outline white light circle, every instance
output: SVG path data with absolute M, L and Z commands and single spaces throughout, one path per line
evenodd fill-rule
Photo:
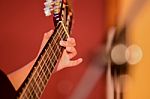
M 125 64 L 123 63 L 127 62 L 125 55 L 125 54 L 127 47 L 123 44 L 116 44 L 118 45 L 114 46 L 111 52 L 111 58 L 114 63 L 118 65 Z
M 126 56 L 126 59 L 129 64 L 135 64 L 139 63 L 143 56 L 143 54 L 142 50 L 138 45 L 134 44 L 132 45 L 131 45 L 127 48 L 125 56 Z

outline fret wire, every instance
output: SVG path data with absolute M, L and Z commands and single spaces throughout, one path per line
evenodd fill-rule
M 54 57 L 53 54 L 49 54 L 52 56 L 52 60 L 54 60 L 55 61 L 53 57 Z M 51 48 L 51 46 L 54 48 L 54 46 L 49 44 L 49 48 Z M 54 53 L 58 51 L 54 49 L 52 50 L 54 50 L 56 51 L 52 53 Z M 53 41 L 54 43 L 54 38 Z M 57 56 L 56 54 L 55 56 Z M 56 38 L 55 37 L 55 39 L 56 39 Z M 48 48 L 48 50 L 49 50 L 49 49 Z M 51 68 L 52 70 L 52 67 Z
M 39 94 L 41 94 L 41 92 L 44 88 L 44 84 L 42 80 L 43 76 L 42 78 L 42 75 L 37 72 L 37 77 L 35 79 L 33 78 L 36 83 L 38 80 L 38 86 L 37 86 L 39 90 Z M 41 73 L 41 72 L 40 71 L 40 73 Z M 39 96 L 39 95 L 38 94 L 38 96 Z
M 44 58 L 47 56 L 46 55 L 46 51 L 43 56 L 44 56 L 45 56 L 45 57 L 43 57 L 42 57 L 41 62 L 42 60 L 43 62 L 42 64 L 39 63 L 40 66 L 42 71 L 44 71 L 44 77 L 45 75 L 46 80 L 48 80 L 48 78 L 47 74 L 45 72 L 46 70 L 48 74 L 49 72 L 48 71 L 51 71 L 47 68 L 48 67 L 43 65 L 46 63 L 46 60 L 49 58 L 45 59 L 44 59 L 44 61 L 43 61 L 43 58 Z M 44 84 L 45 84 L 45 83 L 44 82 Z
M 51 56 L 53 64 L 55 64 L 57 59 L 57 47 L 53 46 L 53 49 L 51 48 L 53 55 L 51 55 L 52 57 Z
M 58 48 L 58 47 L 57 46 L 57 48 Z M 57 50 L 57 49 L 56 48 L 56 50 Z M 59 55 L 58 54 L 58 56 L 59 56 Z M 56 56 L 55 55 L 55 57 L 56 57 Z M 35 73 L 34 74 L 35 76 Z M 30 79 L 30 81 L 31 81 L 31 80 Z M 27 87 L 26 86 L 26 88 L 27 88 Z M 25 92 L 25 91 L 24 90 L 24 92 Z M 23 92 L 22 91 L 22 93 L 23 93 Z
M 39 97 L 39 93 L 41 90 L 39 86 L 39 83 L 37 83 L 37 80 L 33 78 L 36 84 L 33 85 L 33 88 L 35 92 L 37 97 Z
M 46 77 L 40 74 L 39 75 L 43 77 L 41 78 L 45 78 Z M 43 81 L 42 81 L 40 76 L 40 82 L 41 80 L 43 84 Z M 36 78 L 37 80 L 38 75 Z M 42 74 L 44 73 L 42 72 L 41 72 Z M 35 85 L 39 86 L 36 84 L 35 84 Z M 43 64 L 44 64 L 44 63 L 43 62 Z M 40 65 L 40 67 L 41 67 L 41 66 Z M 41 68 L 41 70 L 42 70 L 42 69 Z M 34 79 L 34 78 L 33 77 L 33 79 Z M 35 80 L 35 82 L 36 82 L 36 81 Z M 45 86 L 45 83 L 44 84 Z M 33 87 L 34 89 L 34 86 Z M 36 88 L 36 87 L 35 86 L 35 88 Z
M 30 93 L 30 95 L 27 95 L 30 97 L 32 95 L 32 96 L 35 98 L 35 97 L 38 97 L 37 93 L 35 92 L 35 88 L 36 88 L 35 86 L 38 86 L 34 80 L 34 79 L 32 79 L 32 83 L 30 83 L 30 86 L 28 86 L 28 89 L 27 89 L 25 94 L 28 92 Z M 35 95 L 33 96 L 33 95 Z M 36 96 L 34 97 L 34 96 Z M 37 90 L 36 91 L 37 91 Z
M 55 52 L 57 52 L 57 48 Z M 60 55 L 58 54 L 58 58 Z M 58 48 L 58 47 L 57 47 Z M 59 51 L 60 51 L 60 50 Z
M 25 94 L 28 92 L 30 94 L 27 96 L 28 97 L 24 99 L 30 99 L 28 98 L 33 97 L 31 92 L 32 91 L 28 90 L 27 91 Z M 29 88 L 31 88 L 30 86 Z
M 40 70 L 41 72 L 40 68 L 36 68 L 38 69 L 36 70 L 40 72 L 36 72 L 36 76 L 35 74 L 36 78 L 35 76 L 37 82 L 39 82 L 40 87 L 41 85 L 44 86 L 44 85 L 41 79 L 40 74 L 41 73 Z M 39 90 L 42 90 L 40 88 L 39 86 Z
M 37 95 L 37 97 L 39 96 L 35 93 L 34 92 L 36 91 L 33 91 L 32 94 L 36 94 L 35 98 Z M 33 86 L 33 88 L 34 88 L 34 87 Z M 31 94 L 31 96 L 32 96 L 32 95 Z M 33 95 L 33 97 L 34 97 L 34 96 Z
M 59 30 L 59 32 L 57 30 L 54 37 L 52 38 L 52 42 L 51 42 L 52 49 L 56 44 L 55 40 L 57 40 L 57 37 L 59 37 L 59 34 L 63 33 L 61 31 L 63 30 L 63 27 L 61 26 L 62 28 Z M 58 36 L 57 35 L 58 35 Z M 54 46 L 53 45 L 54 45 Z
M 53 46 L 49 46 L 49 48 L 51 48 L 50 51 L 50 52 L 54 50 L 50 47 L 54 47 Z M 54 41 L 52 38 L 52 45 Z M 54 33 L 57 34 L 59 32 Z M 53 52 L 54 54 L 56 53 L 54 52 Z M 55 34 L 54 37 L 56 36 Z M 48 50 L 49 50 L 49 49 L 48 48 Z M 56 56 L 55 57 L 56 59 Z
M 39 86 L 36 84 L 38 82 L 36 81 L 35 80 L 35 85 Z M 40 81 L 43 83 L 43 81 L 42 81 L 40 76 Z M 44 78 L 43 75 L 39 75 L 43 77 L 41 78 Z M 38 77 L 37 75 L 36 80 Z M 35 78 L 34 76 L 33 80 Z M 34 90 L 34 85 L 33 88 Z M 43 64 L 44 64 L 44 63 L 43 62 Z M 42 72 L 42 74 L 43 74 L 43 73 Z M 45 84 L 43 84 L 43 85 L 44 85 Z
M 49 68 L 48 67 L 52 65 L 52 66 L 54 65 L 49 63 L 51 63 L 51 60 L 47 51 L 47 49 L 45 49 L 46 55 L 47 55 L 46 66 L 49 72 L 49 73 L 48 77 L 51 73 L 51 72 Z
M 27 99 L 28 98 L 32 95 L 30 89 L 33 87 L 29 86 L 25 94 L 23 95 L 26 97 L 28 97 L 24 99 Z
M 59 54 L 58 57 L 60 56 Z M 67 36 L 66 35 L 66 37 L 67 37 Z M 60 50 L 59 49 L 59 51 L 60 51 Z
M 67 37 L 67 35 L 65 34 L 61 36 L 63 37 L 61 38 L 66 39 Z M 57 56 L 60 57 L 60 54 Z
M 47 77 L 45 76 L 45 72 L 43 70 L 45 67 L 44 64 L 45 64 L 45 60 L 43 60 L 43 57 L 41 57 L 41 61 L 39 62 L 39 67 L 41 71 L 40 72 L 41 72 L 41 75 L 42 77 L 47 79 Z M 45 79 L 42 79 L 45 80 Z M 43 81 L 44 82 L 44 81 Z M 45 83 L 44 84 L 45 84 Z
M 59 43 L 61 39 L 61 35 L 62 36 L 64 31 L 62 29 L 60 34 L 59 32 L 60 36 L 59 34 L 58 39 L 54 39 L 54 41 L 56 44 L 55 43 L 56 47 L 56 53 L 58 48 L 58 52 L 59 52 L 60 52 L 60 48 L 57 47 L 60 47 Z M 61 53 L 59 53 L 57 53 L 59 54 Z M 58 43 L 58 44 L 57 45 L 57 43 Z M 57 55 L 56 54 L 56 56 L 57 56 Z
M 51 61 L 53 64 L 56 58 L 56 56 L 51 54 L 52 53 L 54 53 L 53 49 L 50 47 L 54 47 L 53 46 L 49 44 L 49 48 L 46 50 L 50 52 Z M 54 67 L 54 63 L 52 66 Z
M 23 95 L 26 95 L 27 98 L 24 99 L 30 98 L 28 97 L 31 95 L 31 91 L 29 89 L 32 87 L 29 87 L 25 94 Z
M 46 58 L 48 59 L 45 59 L 45 61 L 47 69 L 49 72 L 50 75 L 50 69 L 47 67 L 48 66 L 47 61 L 50 61 L 48 51 L 47 53 L 47 49 L 45 49 L 45 56 L 48 56 Z M 48 75 L 48 76 L 49 76 L 49 75 Z
M 38 76 L 40 74 L 38 74 L 36 80 L 37 82 L 38 80 L 39 88 L 38 86 L 39 91 L 38 96 L 42 95 L 41 94 L 41 92 L 44 88 L 44 86 L 41 80 L 41 78 L 42 77 Z M 41 87 L 41 85 L 42 85 L 42 86 Z
M 51 47 L 51 46 L 48 46 L 48 49 L 45 50 L 46 51 L 46 54 L 48 58 L 46 59 L 49 60 L 49 62 L 50 64 L 49 64 L 50 66 L 54 67 L 54 65 L 52 64 L 52 60 L 51 61 L 52 57 L 50 56 L 51 54 L 48 54 L 49 53 L 49 50 L 50 50 L 50 53 L 52 49 L 49 49 L 49 47 Z M 51 71 L 49 70 L 49 71 Z M 49 68 L 48 68 L 49 69 Z
M 50 55 L 50 56 L 52 60 L 54 63 L 53 58 L 54 60 L 54 56 L 56 57 L 56 55 L 54 55 L 53 57 L 54 52 L 55 53 L 53 50 L 55 49 L 52 49 L 55 47 L 53 45 L 54 39 L 52 39 L 52 44 L 50 46 L 50 42 L 47 50 L 48 53 L 49 51 Z M 52 50 L 53 52 L 53 54 L 50 53 L 52 53 Z M 56 33 L 57 33 L 57 32 L 56 31 Z M 55 37 L 55 39 L 56 39 L 56 38 Z M 53 65 L 53 67 L 54 67 L 54 66 Z M 52 56 L 52 57 L 51 57 L 51 56 Z
M 24 94 L 22 98 L 23 99 L 27 99 L 28 98 L 27 94 Z M 29 94 L 30 94 L 30 93 L 29 92 Z
M 62 36 L 63 39 L 66 39 L 67 35 L 65 35 L 65 34 L 63 35 Z M 64 37 L 66 38 L 63 38 L 64 35 L 66 36 Z M 60 56 L 61 55 L 57 56 L 60 57 Z M 62 48 L 61 47 L 61 49 L 62 49 Z
M 54 65 L 52 64 L 51 65 L 54 67 Z M 50 55 L 46 53 L 48 56 Z M 50 59 L 50 61 L 53 61 L 51 59 Z M 49 59 L 48 57 L 47 59 Z M 51 63 L 53 62 L 51 62 L 49 62 Z M 47 50 L 46 49 L 46 51 L 47 51 Z
M 42 79 L 44 84 L 45 85 L 47 81 L 47 78 L 44 70 L 42 69 L 45 69 L 45 66 L 41 66 L 40 64 L 41 70 L 41 74 L 42 72 L 41 76 L 44 78 Z
M 47 49 L 45 52 L 46 54 L 44 54 L 44 56 L 48 53 L 46 53 Z M 47 67 L 47 66 L 46 65 L 46 67 Z
M 66 37 L 70 37 L 67 35 L 68 33 L 65 33 L 66 32 L 65 29 L 62 23 L 62 26 L 64 31 L 62 32 L 62 35 L 65 35 L 66 34 Z M 56 49 L 58 49 L 59 51 L 58 52 L 60 52 L 60 46 L 57 46 L 57 44 L 55 44 L 57 48 Z M 56 39 L 54 39 L 55 43 L 57 43 L 58 41 L 56 41 Z M 58 39 L 60 37 L 60 39 L 61 39 L 62 36 L 60 37 L 60 36 L 58 36 Z M 59 33 L 60 35 L 61 33 Z M 58 54 L 60 54 L 58 53 Z M 60 41 L 60 40 L 59 40 Z M 59 47 L 59 48 L 58 47 Z M 57 51 L 56 51 L 57 52 Z M 57 55 L 56 56 L 57 56 Z M 59 55 L 58 56 L 59 56 Z
M 52 54 L 46 54 L 50 57 L 48 57 L 50 61 L 47 63 L 50 64 L 52 63 L 52 59 L 54 59 L 49 56 Z M 53 69 L 54 69 L 54 65 L 50 65 L 48 66 L 50 69 L 51 74 Z
M 47 68 L 47 63 L 46 62 L 48 59 L 47 53 L 45 49 L 45 58 L 47 59 L 44 59 L 44 64 L 46 66 L 43 66 L 42 70 L 43 68 L 45 73 L 47 80 L 48 78 L 47 74 L 48 76 L 50 72 L 49 68 Z
M 52 47 L 49 47 L 52 52 L 55 59 L 57 59 L 57 58 L 53 49 L 52 48 L 55 46 L 51 45 L 53 47 L 51 48 Z M 49 44 L 50 46 L 50 43 Z
M 54 40 L 56 44 L 54 44 L 57 46 L 54 46 L 54 51 L 55 49 L 56 53 L 55 55 L 57 56 L 57 48 L 58 50 L 58 55 L 60 51 L 60 48 L 59 50 L 58 45 L 56 45 L 58 43 Z M 59 37 L 58 38 L 59 40 Z
M 54 41 L 54 40 L 53 39 L 53 41 Z M 52 50 L 51 49 L 51 51 L 52 51 Z M 53 53 L 54 53 L 54 52 L 53 51 Z M 56 58 L 56 55 L 55 56 Z
M 32 90 L 29 90 L 31 94 L 30 96 L 34 97 L 32 98 L 38 97 L 36 94 L 35 89 L 34 91 L 34 87 L 36 84 L 33 85 L 33 83 L 31 83 L 30 86 Z M 33 78 L 33 80 L 34 80 L 34 79 Z
M 36 72 L 36 75 L 34 77 L 34 78 L 33 77 L 31 83 L 32 84 L 33 84 L 32 81 L 35 82 L 34 84 L 35 86 L 35 83 L 38 81 L 43 83 L 41 83 L 43 87 L 44 85 L 41 78 L 41 74 L 38 74 L 42 72 Z M 41 68 L 36 69 L 40 71 L 39 69 Z M 35 79 L 34 80 L 35 77 L 36 78 L 36 82 Z
M 40 96 L 42 91 L 42 87 L 44 87 L 40 85 L 42 85 L 42 82 L 40 81 L 38 82 L 40 86 L 38 87 L 39 91 L 38 95 Z M 36 80 L 40 80 L 40 79 L 39 75 L 36 79 Z
M 54 39 L 55 37 L 58 32 L 57 31 L 62 29 L 64 27 L 60 26 L 58 30 L 57 30 L 55 34 L 52 38 L 52 42 L 51 43 L 53 44 L 53 37 Z M 51 53 L 52 49 L 51 47 L 53 47 L 53 45 L 52 46 L 48 46 L 51 48 L 51 52 L 50 50 Z M 62 28 L 61 29 L 61 27 L 62 27 Z M 54 53 L 54 52 L 53 51 L 53 53 Z
M 26 90 L 29 85 L 29 84 L 26 86 L 25 87 L 25 88 L 22 93 L 20 97 L 21 98 L 23 94 L 23 92 L 24 94 Z M 28 83 L 29 83 L 30 83 L 30 82 L 32 78 L 35 74 L 37 72 L 33 72 L 33 75 L 30 79 Z M 60 28 L 59 26 L 58 30 Z
M 33 91 L 35 90 L 31 91 L 31 95 L 30 96 L 31 98 L 29 99 L 34 99 L 36 96 L 35 92 Z
M 35 79 L 34 78 L 32 80 L 29 87 L 29 85 L 26 91 L 28 91 L 29 90 L 29 92 L 32 92 L 33 91 L 36 84 L 35 85 L 36 81 L 34 81 Z M 41 77 L 37 76 L 39 78 L 40 81 L 43 81 L 41 80 Z M 32 82 L 35 82 L 34 84 Z M 32 88 L 32 89 L 29 88 Z M 31 86 L 32 85 L 32 87 Z M 30 90 L 29 89 L 30 89 Z M 33 89 L 33 90 L 32 89 Z
M 55 39 L 51 39 L 56 42 L 55 40 L 56 40 L 56 38 Z M 56 57 L 57 55 L 55 55 Z M 57 34 L 58 32 L 56 33 Z M 58 36 L 58 37 L 60 37 Z M 57 45 L 55 44 L 55 45 Z M 52 47 L 54 47 L 52 46 Z M 60 31 L 59 31 L 60 32 Z M 60 33 L 59 34 L 60 34 Z M 55 37 L 55 36 L 54 36 Z M 53 42 L 52 42 L 53 43 Z M 51 46 L 50 46 L 51 47 Z M 58 47 L 57 47 L 58 48 Z M 54 53 L 55 53 L 55 52 Z
M 44 77 L 47 77 L 45 75 L 44 73 Z M 43 65 L 45 62 L 44 60 L 44 62 Z M 41 70 L 43 70 L 42 68 Z M 43 76 L 42 74 L 41 76 Z M 43 57 L 42 56 L 42 58 L 43 58 Z M 41 67 L 41 66 L 40 65 L 40 67 Z
M 34 91 L 37 97 L 38 97 L 39 85 L 37 82 L 37 80 L 33 78 L 33 81 L 36 83 L 32 83 L 32 88 Z
M 53 67 L 54 69 L 54 65 L 52 64 L 52 60 L 51 59 L 53 58 L 50 57 L 51 53 L 50 56 L 47 52 L 49 62 L 48 60 L 47 62 L 47 68 L 50 68 L 50 73 L 52 73 L 51 69 L 52 70 Z
M 29 81 L 30 83 L 24 88 L 27 88 L 23 90 L 25 91 L 23 91 L 21 96 L 19 97 L 22 99 L 23 95 L 23 92 L 25 95 L 27 90 L 28 91 L 29 90 L 31 85 L 33 81 L 34 80 L 30 78 Z M 32 95 L 31 93 L 30 95 Z M 33 71 L 33 73 L 34 73 L 34 72 Z
M 38 76 L 40 80 L 40 82 L 42 82 L 43 87 L 44 85 L 44 84 L 42 80 L 43 76 L 44 75 L 40 75 L 42 74 L 41 67 L 39 65 L 40 73 L 39 71 Z

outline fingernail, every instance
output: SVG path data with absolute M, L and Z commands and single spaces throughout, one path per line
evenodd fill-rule
M 78 61 L 81 62 L 84 60 L 81 58 L 79 58 Z
M 54 32 L 54 30 L 50 30 L 50 32 Z

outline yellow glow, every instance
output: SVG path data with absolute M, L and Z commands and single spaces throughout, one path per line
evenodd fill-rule
M 134 65 L 134 68 L 130 68 L 130 75 L 132 80 L 128 81 L 128 82 L 126 85 L 126 90 L 127 90 L 125 94 L 125 99 L 150 99 L 150 63 L 150 43 L 149 45 L 150 39 L 150 1 L 148 0 L 148 1 L 144 6 L 143 8 L 133 21 L 132 24 L 128 25 L 128 36 L 127 36 L 129 41 L 129 45 L 132 44 L 136 44 L 140 46 L 143 52 L 143 57 L 141 61 L 136 65 Z M 120 20 L 123 20 L 127 11 L 129 6 L 133 0 L 126 0 L 122 0 L 120 6 L 121 7 Z M 120 21 L 120 25 L 121 23 L 123 21 Z M 135 1 L 137 0 L 134 0 Z

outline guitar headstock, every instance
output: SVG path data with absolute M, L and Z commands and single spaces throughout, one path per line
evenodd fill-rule
M 46 0 L 45 4 L 44 2 L 45 8 L 44 7 L 45 16 L 49 16 L 53 14 L 54 25 L 55 25 L 56 27 L 59 22 L 63 22 L 63 23 L 66 28 L 66 30 L 70 31 L 71 27 L 73 14 L 72 9 L 72 4 L 71 0 Z

